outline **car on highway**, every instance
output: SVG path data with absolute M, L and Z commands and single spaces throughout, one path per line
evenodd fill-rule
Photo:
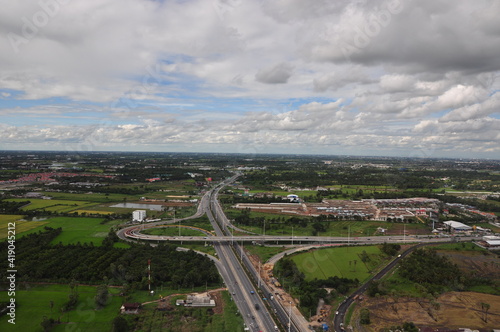
M 252 290 L 251 289 L 250 294 L 254 294 L 256 293 Z

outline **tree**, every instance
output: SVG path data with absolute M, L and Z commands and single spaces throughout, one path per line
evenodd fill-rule
M 95 299 L 96 308 L 99 309 L 103 308 L 107 303 L 109 294 L 108 288 L 106 284 L 102 284 L 97 287 L 97 291 L 96 295 L 94 299 Z
M 52 318 L 49 319 L 45 316 L 44 316 L 42 321 L 40 325 L 41 325 L 44 331 L 46 332 L 50 331 L 50 330 L 55 323 L 54 319 Z
M 390 256 L 394 256 L 401 248 L 402 247 L 398 244 L 396 244 L 386 243 L 384 242 L 380 250 Z
M 488 311 L 490 308 L 490 304 L 482 302 L 481 304 L 481 308 L 483 312 L 483 318 L 484 322 L 487 322 L 487 315 Z
M 365 263 L 370 261 L 370 257 L 369 256 L 364 249 L 360 255 L 361 261 Z
M 403 325 L 403 330 L 406 332 L 418 332 L 419 330 L 419 328 L 415 326 L 413 322 L 405 322 Z
M 374 297 L 377 295 L 375 294 L 384 295 L 386 294 L 386 292 L 385 290 L 380 288 L 380 282 L 374 280 L 370 282 L 367 289 L 367 293 L 370 297 Z
M 129 330 L 129 326 L 127 321 L 124 317 L 120 316 L 117 316 L 113 319 L 112 324 L 112 332 L 128 332 Z
M 360 313 L 360 323 L 366 325 L 371 323 L 370 320 L 370 313 L 368 309 L 364 308 L 363 308 Z

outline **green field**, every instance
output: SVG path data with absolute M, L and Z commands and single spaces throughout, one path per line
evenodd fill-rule
M 205 244 L 194 244 L 190 242 L 183 242 L 183 243 L 178 246 L 180 247 L 190 249 L 208 254 L 212 256 L 217 256 L 217 254 L 214 247 L 208 242 Z
M 102 203 L 121 202 L 125 199 L 129 201 L 138 200 L 144 195 L 132 195 L 109 193 L 110 194 L 100 193 L 83 194 L 75 193 L 70 193 L 48 192 L 42 192 L 44 195 L 53 197 L 54 199 L 63 200 L 87 201 L 92 202 Z
M 190 228 L 187 228 L 187 226 L 183 226 L 179 227 L 178 225 L 169 225 L 167 226 L 163 226 L 146 229 L 140 233 L 147 234 L 165 236 L 204 236 L 207 235 L 201 231 L 203 230 L 198 230 Z
M 370 277 L 371 273 L 376 267 L 382 263 L 380 249 L 376 246 L 345 246 L 343 247 L 337 247 L 314 250 L 292 256 L 292 259 L 296 264 L 300 271 L 304 273 L 306 280 L 321 279 L 325 279 L 335 276 L 353 279 L 356 278 L 362 282 Z M 370 257 L 370 262 L 366 264 L 361 261 L 360 255 L 364 250 Z
M 111 321 L 116 316 L 123 301 L 121 297 L 117 296 L 119 289 L 109 287 L 109 291 L 112 295 L 108 303 L 103 309 L 95 310 L 95 306 L 94 297 L 96 293 L 96 287 L 88 286 L 78 286 L 79 300 L 76 309 L 65 313 L 61 313 L 61 308 L 68 300 L 70 289 L 69 285 L 30 285 L 18 284 L 18 288 L 15 295 L 16 303 L 16 322 L 14 330 L 12 324 L 8 323 L 9 316 L 3 315 L 0 319 L 0 331 L 21 331 L 42 332 L 43 330 L 40 324 L 44 317 L 62 320 L 60 324 L 50 331 L 60 332 L 69 330 L 74 331 L 100 331 L 107 332 L 111 330 Z M 0 292 L 0 302 L 8 301 L 7 292 Z M 53 307 L 49 306 L 53 300 Z
M 91 202 L 86 201 L 64 200 L 57 200 L 33 199 L 29 199 L 30 204 L 21 209 L 25 211 L 36 210 L 43 210 L 62 213 L 63 212 L 70 212 L 78 209 L 87 208 L 96 204 Z M 26 199 L 10 199 L 6 201 L 12 201 L 17 202 L 22 201 L 26 201 Z
M 239 313 L 234 301 L 232 301 L 227 291 L 222 291 L 222 300 L 224 309 L 222 313 L 218 314 L 214 314 L 211 308 L 196 308 L 184 307 L 175 305 L 175 300 L 180 299 L 185 299 L 185 295 L 178 295 L 170 298 L 170 304 L 175 309 L 167 311 L 156 311 L 157 303 L 147 304 L 143 306 L 141 314 L 135 317 L 130 315 L 125 318 L 133 324 L 136 324 L 135 331 L 205 331 L 209 332 L 224 331 L 228 331 L 243 332 L 243 319 Z
M 245 248 L 248 251 L 253 255 L 257 255 L 262 263 L 264 263 L 272 257 L 277 254 L 284 251 L 289 249 L 290 248 L 282 247 L 278 247 L 272 246 L 274 247 L 255 245 L 246 245 Z
M 75 244 L 78 242 L 83 243 L 87 242 L 88 243 L 92 242 L 95 245 L 101 245 L 102 241 L 107 235 L 111 226 L 118 224 L 120 221 L 114 221 L 103 224 L 101 224 L 102 218 L 63 217 L 55 217 L 46 220 L 44 226 L 38 227 L 24 233 L 27 234 L 37 232 L 45 226 L 56 228 L 61 227 L 63 231 L 60 235 L 55 238 L 51 243 L 56 244 L 60 242 L 63 244 Z
M 369 220 L 365 221 L 343 220 L 339 221 L 321 222 L 326 228 L 326 232 L 319 232 L 317 236 L 340 237 L 360 237 L 382 235 L 384 234 L 377 233 L 377 229 L 381 227 L 388 230 L 388 234 L 393 230 L 399 230 L 403 236 L 403 226 L 408 234 L 412 234 L 412 230 L 429 230 L 430 235 L 430 228 L 426 225 L 422 223 L 407 223 L 403 225 L 402 223 L 395 223 L 380 221 L 373 221 Z M 302 236 L 308 236 L 313 234 L 313 222 L 307 223 L 305 227 L 298 225 L 293 226 L 289 223 L 267 224 L 266 235 L 270 235 L 283 236 L 287 235 Z M 251 212 L 250 216 L 253 218 L 260 217 L 264 217 L 269 219 L 283 217 L 287 220 L 291 217 L 274 214 L 255 212 Z M 259 234 L 263 233 L 263 226 L 249 226 L 236 224 L 236 226 L 242 229 Z M 234 217 L 234 210 L 232 210 L 232 214 Z
M 478 223 L 474 225 L 487 229 L 489 229 L 494 233 L 500 233 L 500 228 L 488 223 Z
M 48 222 L 42 221 L 29 221 L 19 220 L 24 217 L 21 215 L 0 215 L 0 239 L 3 239 L 7 237 L 9 223 L 15 222 L 15 232 L 16 236 L 19 234 L 23 233 L 34 228 L 42 226 Z
M 277 196 L 286 197 L 291 194 L 295 194 L 301 198 L 312 195 L 316 195 L 317 191 L 313 190 L 301 191 L 294 192 L 296 191 L 271 190 L 267 190 L 253 189 L 248 191 L 250 195 L 264 193 L 268 193 L 268 194 Z M 232 189 L 234 193 L 244 194 L 244 190 L 236 189 Z
M 211 232 L 214 230 L 206 215 L 203 216 L 195 219 L 181 220 L 181 225 L 197 227 Z
M 433 245 L 431 247 L 436 250 L 450 251 L 453 250 L 483 252 L 487 252 L 487 250 L 479 247 L 473 243 L 471 242 L 459 242 L 457 243 L 448 243 Z

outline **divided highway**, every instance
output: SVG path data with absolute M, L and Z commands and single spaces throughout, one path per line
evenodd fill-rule
M 247 328 L 251 331 L 278 331 L 278 325 L 285 327 L 286 331 L 308 331 L 307 322 L 302 315 L 291 315 L 291 304 L 285 308 L 277 301 L 271 299 L 272 292 L 265 283 L 259 281 L 260 277 L 248 258 L 238 243 L 251 241 L 255 242 L 305 244 L 317 246 L 326 246 L 338 244 L 376 244 L 386 242 L 396 243 L 410 241 L 423 243 L 406 251 L 378 273 L 370 280 L 378 280 L 395 266 L 399 260 L 409 254 L 414 248 L 437 242 L 449 242 L 450 238 L 438 238 L 426 236 L 414 237 L 399 236 L 383 237 L 362 237 L 350 238 L 340 237 L 268 236 L 255 235 L 239 236 L 232 236 L 231 230 L 233 226 L 226 217 L 218 201 L 218 193 L 222 188 L 235 180 L 239 173 L 222 182 L 205 194 L 200 201 L 196 214 L 185 219 L 198 218 L 204 214 L 208 216 L 216 235 L 206 234 L 208 236 L 180 237 L 149 235 L 140 233 L 145 228 L 172 223 L 172 221 L 163 221 L 127 227 L 118 231 L 116 235 L 125 240 L 172 241 L 209 241 L 213 243 L 218 259 L 216 264 L 223 279 L 245 322 Z M 343 331 L 343 321 L 347 310 L 354 300 L 355 296 L 362 293 L 366 290 L 368 283 L 366 283 L 339 305 L 333 322 L 335 331 Z M 274 321 L 273 317 L 279 320 L 279 325 Z

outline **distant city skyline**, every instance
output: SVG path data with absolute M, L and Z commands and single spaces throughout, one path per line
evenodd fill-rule
M 480 158 L 500 160 L 500 22 L 500 3 L 496 1 L 409 1 L 395 0 L 375 1 L 283 0 L 279 1 L 217 0 L 158 1 L 146 0 L 99 0 L 79 2 L 63 0 L 48 0 L 25 3 L 0 0 L 3 9 L 0 14 L 0 150 L 122 151 L 302 154 L 436 158 Z

